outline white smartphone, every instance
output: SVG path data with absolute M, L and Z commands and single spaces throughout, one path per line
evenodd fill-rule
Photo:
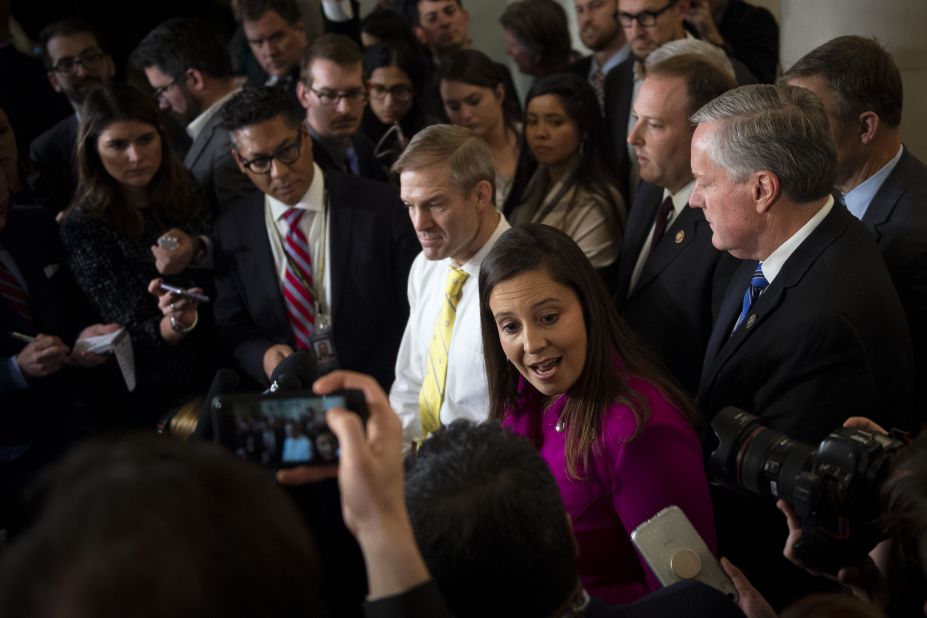
M 699 581 L 718 590 L 736 602 L 738 598 L 737 592 L 732 582 L 721 568 L 720 564 L 681 509 L 677 506 L 669 506 L 635 528 L 631 534 L 632 541 L 646 561 L 659 581 L 665 586 L 689 579 Z

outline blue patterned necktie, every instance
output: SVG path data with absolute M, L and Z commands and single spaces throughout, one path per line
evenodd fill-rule
M 741 311 L 732 333 L 736 331 L 746 318 L 751 307 L 756 301 L 763 291 L 769 284 L 762 271 L 762 264 L 758 263 L 754 272 L 751 278 L 750 285 L 744 294 Z

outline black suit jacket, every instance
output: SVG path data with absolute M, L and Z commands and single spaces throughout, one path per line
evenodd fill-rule
M 257 190 L 249 178 L 240 171 L 231 154 L 231 142 L 229 132 L 220 127 L 221 115 L 216 112 L 193 141 L 184 158 L 184 164 L 204 191 L 214 216 L 230 205 L 239 201 L 248 194 Z
M 741 0 L 730 0 L 717 28 L 725 41 L 725 49 L 730 57 L 735 58 L 742 62 L 759 81 L 765 83 L 775 83 L 779 60 L 779 28 L 773 16 L 766 8 L 754 6 Z
M 696 394 L 706 346 L 719 308 L 730 278 L 739 262 L 727 253 L 716 250 L 711 243 L 712 232 L 701 210 L 687 206 L 668 228 L 663 237 L 650 253 L 633 290 L 629 286 L 638 257 L 647 239 L 663 197 L 663 188 L 643 181 L 639 187 L 630 213 L 619 260 L 616 300 L 620 311 L 627 322 L 661 359 L 680 384 L 691 394 Z
M 744 262 L 731 279 L 706 354 L 699 395 L 700 410 L 709 421 L 724 406 L 735 406 L 759 416 L 763 424 L 813 447 L 851 416 L 868 416 L 886 427 L 908 427 L 912 402 L 912 354 L 908 330 L 901 305 L 871 234 L 839 202 L 804 242 L 791 255 L 776 278 L 754 304 L 743 324 L 731 335 L 749 281 L 757 262 Z M 777 609 L 805 594 L 829 586 L 824 579 L 813 578 L 781 557 L 787 531 L 772 498 L 748 495 L 712 487 L 720 552 L 743 569 L 751 581 Z M 706 453 L 714 448 L 716 441 L 710 438 Z
M 873 232 L 907 316 L 914 350 L 916 383 L 927 384 L 927 325 L 924 320 L 927 315 L 927 166 L 916 158 L 909 150 L 905 149 L 896 167 L 887 178 L 871 202 L 862 220 L 863 224 Z M 919 412 L 919 422 L 927 421 L 927 411 L 922 408 Z
M 592 54 L 581 58 L 568 66 L 565 70 L 566 72 L 574 74 L 585 80 L 588 79 L 592 64 Z
M 407 279 L 411 263 L 421 249 L 395 187 L 327 171 L 324 175 L 330 203 L 329 243 L 334 341 L 341 367 L 373 375 L 387 391 L 393 380 L 396 355 L 408 316 Z M 240 366 L 255 379 L 266 384 L 262 356 L 271 345 L 279 343 L 295 344 L 273 259 L 264 217 L 264 195 L 258 191 L 221 215 L 216 224 L 215 250 L 217 299 L 214 308 L 217 328 Z
M 39 433 L 56 431 L 55 424 L 62 420 L 72 411 L 74 400 L 63 371 L 49 377 L 30 381 L 30 388 L 12 391 L 7 358 L 18 354 L 27 344 L 10 336 L 11 330 L 33 336 L 40 332 L 60 337 L 66 345 L 72 345 L 79 328 L 88 316 L 88 311 L 68 272 L 56 225 L 49 212 L 42 207 L 18 206 L 9 210 L 7 223 L 0 237 L 0 243 L 11 256 L 28 289 L 30 308 L 36 323 L 34 329 L 0 297 L 0 408 L 3 412 L 0 446 L 32 442 Z
M 75 164 L 77 132 L 79 123 L 76 114 L 72 114 L 62 120 L 34 140 L 30 147 L 30 159 L 36 163 L 40 173 L 36 186 L 36 190 L 48 197 L 55 210 L 61 210 L 70 206 L 77 183 Z
M 375 146 L 366 136 L 360 133 L 356 133 L 350 136 L 351 143 L 354 148 L 358 158 L 359 170 L 359 176 L 381 182 L 388 182 L 389 178 L 384 167 L 375 156 Z M 337 161 L 322 142 L 312 134 L 313 151 L 314 161 L 325 170 L 349 174 L 344 161 Z

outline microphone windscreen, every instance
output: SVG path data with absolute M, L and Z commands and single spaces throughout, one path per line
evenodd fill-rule
M 320 371 L 314 353 L 304 350 L 300 350 L 291 354 L 282 360 L 273 371 L 271 377 L 271 384 L 276 383 L 279 391 L 282 385 L 286 384 L 287 390 L 311 389 L 312 385 L 320 376 Z M 289 376 L 285 382 L 281 381 L 282 376 Z M 290 377 L 299 383 L 294 387 L 293 382 Z
M 236 392 L 239 387 L 240 379 L 236 372 L 227 368 L 217 370 L 201 409 L 196 429 L 193 434 L 194 437 L 208 441 L 213 440 L 212 405 L 213 400 L 218 396 Z

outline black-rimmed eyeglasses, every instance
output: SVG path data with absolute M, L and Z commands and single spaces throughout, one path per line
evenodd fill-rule
M 316 95 L 321 104 L 328 106 L 335 105 L 339 103 L 341 99 L 345 99 L 351 104 L 357 104 L 367 99 L 367 93 L 363 88 L 359 88 L 345 91 L 338 91 L 326 89 L 317 90 L 310 87 L 309 90 Z
M 616 15 L 623 28 L 630 28 L 636 20 L 641 27 L 647 28 L 655 26 L 658 17 L 669 10 L 677 4 L 678 0 L 669 0 L 666 5 L 657 10 L 651 10 L 641 11 L 637 13 L 630 13 L 622 11 L 616 11 Z
M 106 54 L 98 50 L 93 50 L 85 53 L 76 58 L 64 58 L 52 67 L 52 70 L 60 74 L 71 75 L 76 73 L 79 66 L 83 67 L 87 70 L 96 70 L 100 68 L 104 61 Z
M 300 158 L 302 132 L 300 131 L 297 135 L 295 143 L 285 144 L 278 148 L 274 153 L 264 156 L 259 156 L 247 161 L 242 161 L 242 165 L 253 173 L 263 175 L 270 173 L 274 159 L 285 165 L 290 165 L 296 162 Z

